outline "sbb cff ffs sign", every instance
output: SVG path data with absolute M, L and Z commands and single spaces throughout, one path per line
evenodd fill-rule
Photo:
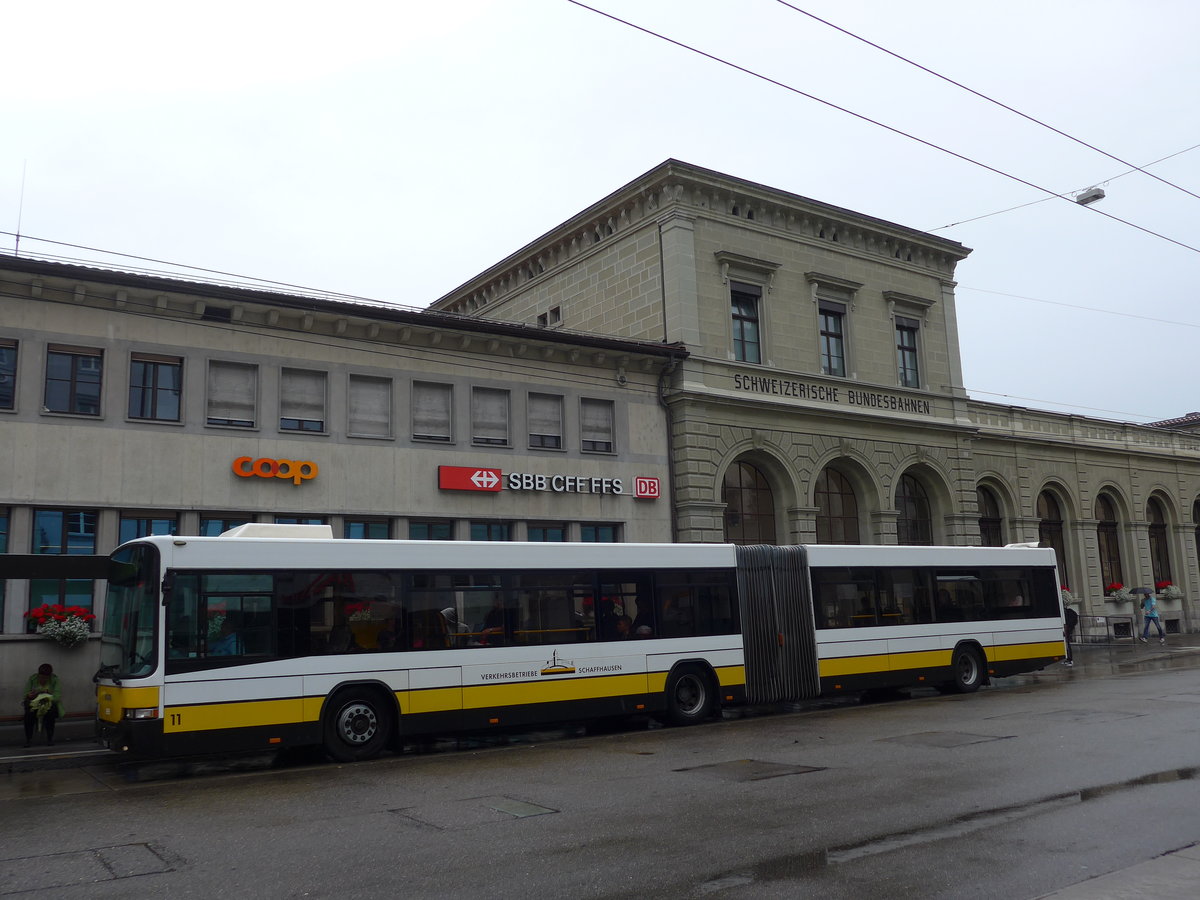
M 297 487 L 302 481 L 311 480 L 317 476 L 319 469 L 315 462 L 265 458 L 253 459 L 247 455 L 233 460 L 232 471 L 237 475 L 244 478 L 252 477 L 290 479 Z
M 629 485 L 622 479 L 573 475 L 514 472 L 505 473 L 499 468 L 480 468 L 449 466 L 438 466 L 438 487 L 444 490 L 499 492 L 503 490 L 518 492 L 541 491 L 560 493 L 625 495 L 629 494 Z M 633 494 L 636 498 L 657 499 L 661 496 L 660 480 L 655 477 L 636 477 L 633 486 Z

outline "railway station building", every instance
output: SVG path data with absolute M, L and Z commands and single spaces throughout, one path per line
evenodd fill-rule
M 743 179 L 669 159 L 421 310 L 354 298 L 238 286 L 7 255 L 0 264 L 0 704 L 15 712 L 20 683 L 44 659 L 64 673 L 69 711 L 87 710 L 95 646 L 66 650 L 30 632 L 26 612 L 46 602 L 76 603 L 103 614 L 102 582 L 70 559 L 106 554 L 125 539 L 149 533 L 216 534 L 244 522 L 328 523 L 335 537 L 477 540 L 998 545 L 1037 541 L 1057 549 L 1061 579 L 1089 629 L 1130 637 L 1138 619 L 1130 588 L 1160 586 L 1160 609 L 1169 632 L 1200 628 L 1200 430 L 1195 413 L 1147 426 L 977 401 L 964 388 L 954 295 L 956 268 L 971 252 L 959 243 Z

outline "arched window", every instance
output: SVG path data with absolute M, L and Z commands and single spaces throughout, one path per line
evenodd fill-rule
M 815 502 L 818 509 L 816 516 L 817 543 L 854 544 L 861 543 L 860 537 L 857 501 L 852 485 L 842 473 L 830 467 L 826 467 L 819 476 L 815 488 Z
M 1097 537 L 1102 584 L 1106 586 L 1113 583 L 1124 583 L 1120 552 L 1118 523 L 1116 513 L 1112 502 L 1108 496 L 1102 494 L 1096 499 Z
M 979 516 L 979 524 L 982 546 L 1000 547 L 1004 545 L 1003 530 L 1003 523 L 998 502 L 994 494 L 990 489 L 980 486 L 977 490 L 977 505 Z
M 1172 580 L 1166 519 L 1160 502 L 1153 498 L 1148 501 L 1147 511 L 1150 552 L 1153 578 L 1155 583 Z
M 915 477 L 906 474 L 901 476 L 896 493 L 896 506 L 899 513 L 897 524 L 897 540 L 899 544 L 910 545 L 932 545 L 932 520 L 929 501 L 925 489 Z
M 1064 525 L 1060 507 L 1054 495 L 1048 491 L 1044 491 L 1038 496 L 1037 507 L 1037 516 L 1039 520 L 1039 541 L 1042 545 L 1054 549 L 1056 553 L 1060 579 L 1065 587 L 1069 584 L 1064 535 Z
M 776 542 L 775 514 L 772 490 L 764 475 L 758 468 L 748 462 L 736 462 L 726 473 L 722 488 L 722 499 L 726 505 L 725 518 L 725 540 L 730 543 L 743 544 L 772 544 Z
M 1200 557 L 1200 497 L 1194 502 L 1193 509 L 1193 521 L 1195 525 L 1195 535 L 1197 554 Z

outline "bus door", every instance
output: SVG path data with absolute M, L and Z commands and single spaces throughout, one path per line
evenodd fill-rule
M 736 547 L 738 587 L 745 658 L 747 700 L 751 703 L 766 703 L 815 697 L 820 693 L 814 617 L 810 594 L 805 547 L 760 545 Z

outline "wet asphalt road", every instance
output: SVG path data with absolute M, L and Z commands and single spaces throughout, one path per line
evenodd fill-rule
M 0 777 L 0 893 L 32 898 L 189 897 L 615 897 L 1033 898 L 1200 841 L 1200 648 L 1126 647 L 1081 649 L 1076 668 L 1055 667 L 962 697 L 920 692 L 908 699 L 866 704 L 814 704 L 795 711 L 730 719 L 691 729 L 646 729 L 591 736 L 550 732 L 393 757 L 361 765 L 299 764 L 273 769 L 249 759 L 197 767 L 161 766 L 132 770 L 84 759 L 71 768 L 21 770 Z

